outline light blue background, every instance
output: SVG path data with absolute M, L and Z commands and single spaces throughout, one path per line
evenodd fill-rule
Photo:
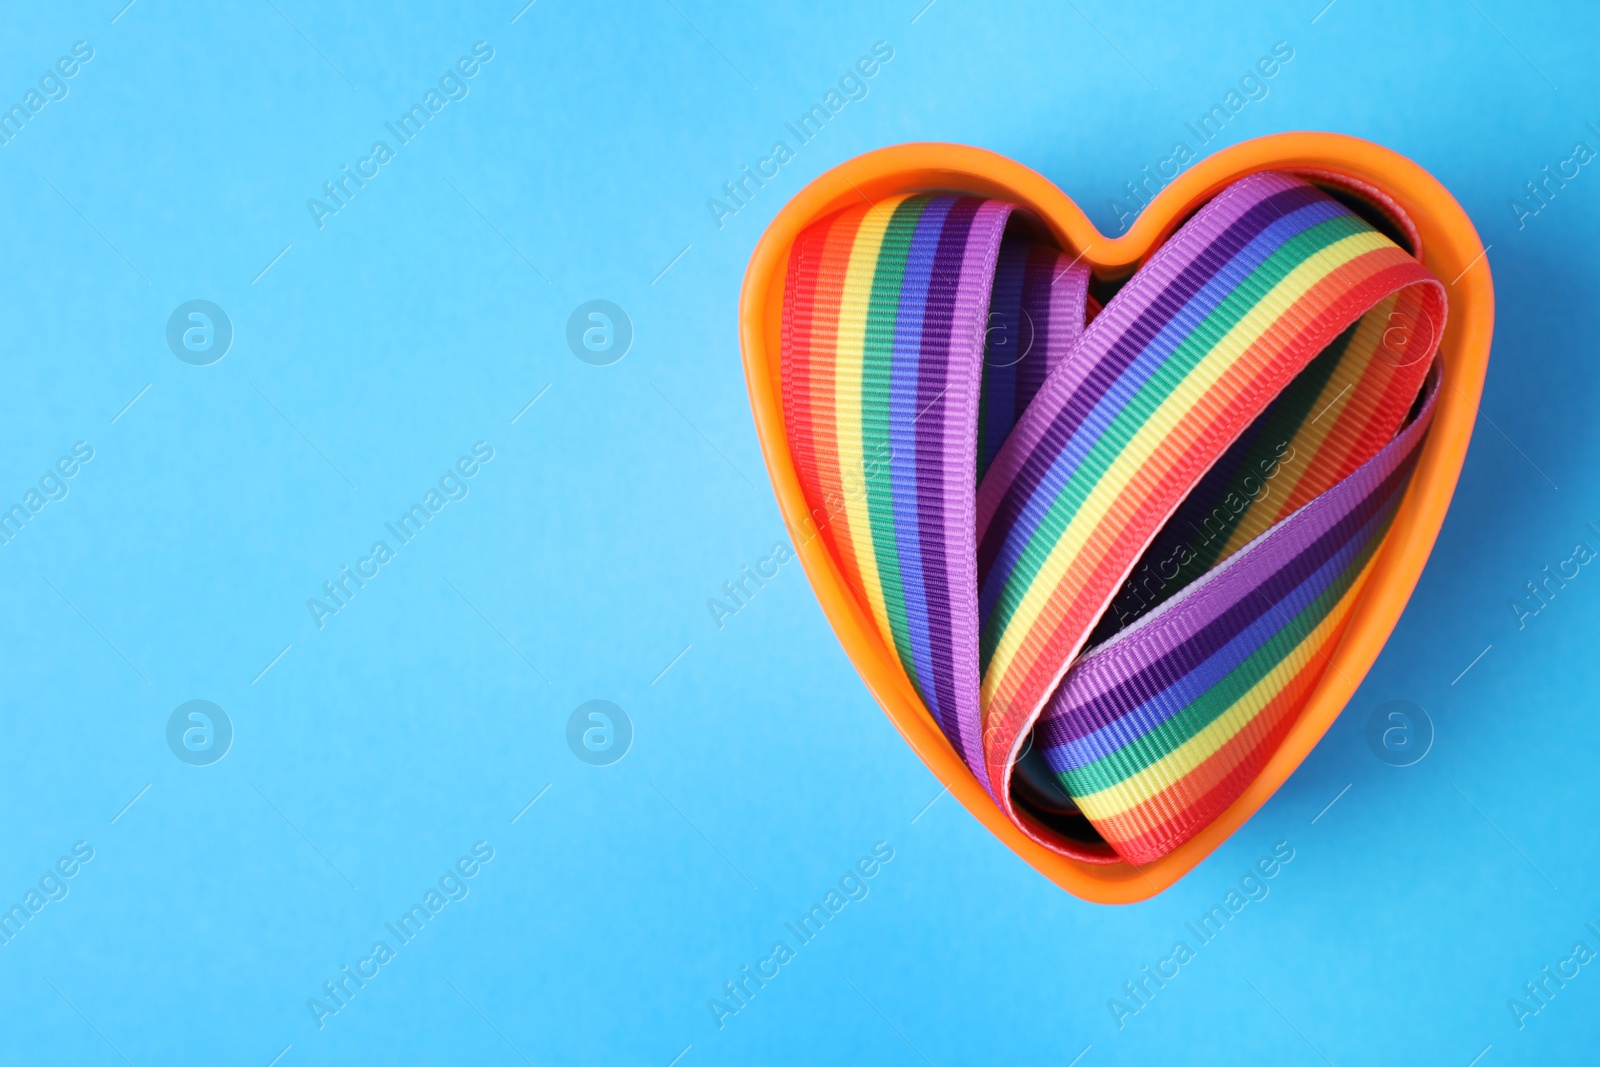
M 341 1063 L 732 1064 L 1472 1063 L 1592 1063 L 1600 1016 L 1600 966 L 1590 964 L 1520 1030 L 1506 1002 L 1600 923 L 1596 704 L 1600 577 L 1587 568 L 1520 631 L 1509 601 L 1600 521 L 1595 299 L 1600 176 L 1590 165 L 1521 229 L 1507 202 L 1600 124 L 1594 65 L 1600 30 L 1586 5 L 1492 1 L 1184 4 L 895 2 L 775 6 L 694 1 L 397 4 L 369 10 L 292 0 L 207 4 L 112 0 L 11 9 L 0 32 L 0 100 L 12 104 L 77 40 L 95 57 L 0 153 L 1 499 L 11 504 L 79 439 L 96 457 L 0 554 L 3 640 L 0 898 L 13 903 L 79 839 L 96 855 L 0 954 L 0 1054 L 7 1063 L 304 1065 Z M 1410 155 L 1452 188 L 1491 246 L 1499 319 L 1481 418 L 1448 521 L 1407 613 L 1349 709 L 1273 801 L 1203 865 L 1153 902 L 1117 909 L 1085 904 L 1044 881 L 944 796 L 877 709 L 834 638 L 794 564 L 718 630 L 705 602 L 783 536 L 745 400 L 735 302 L 752 245 L 782 202 L 822 170 L 872 147 L 925 138 L 981 144 L 1044 172 L 1110 228 L 1109 200 L 1279 40 L 1296 54 L 1214 145 L 1293 128 L 1348 131 Z M 348 607 L 318 630 L 305 603 L 480 439 L 496 458 Z M 319 1031 L 308 1001 L 479 839 L 496 850 L 470 887 Z M 305 205 L 479 39 L 496 50 L 469 88 L 319 231 Z M 896 50 L 869 88 L 719 230 L 705 204 L 880 39 Z M 1107 1004 L 1278 841 L 1296 851 L 1272 885 L 1119 1031 Z M 895 858 L 746 1008 L 718 1028 L 706 1004 L 880 840 Z M 1387 767 L 1366 746 L 1367 717 L 1390 698 L 1418 702 L 1438 728 L 1432 752 L 1413 768 Z M 624 306 L 637 336 L 622 362 L 594 368 L 566 349 L 567 315 L 593 297 Z M 237 336 L 224 360 L 194 368 L 166 348 L 167 315 L 196 297 L 225 307 Z M 191 698 L 222 705 L 237 731 L 226 759 L 197 769 L 167 749 L 167 716 Z M 571 710 L 596 697 L 626 708 L 637 735 L 612 767 L 580 763 L 564 741 Z

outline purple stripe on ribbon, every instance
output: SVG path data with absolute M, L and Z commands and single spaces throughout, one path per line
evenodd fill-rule
M 928 550 L 923 557 L 924 585 L 919 594 L 947 609 L 930 613 L 929 646 L 937 704 L 945 711 L 941 724 L 972 767 L 983 766 L 978 699 L 975 610 L 965 607 L 976 581 L 971 561 L 973 477 L 982 353 L 981 316 L 986 309 L 994 262 L 1010 206 L 973 197 L 961 197 L 949 208 L 931 259 L 919 363 L 926 369 L 919 379 L 915 452 L 903 461 L 919 465 L 917 535 Z
M 983 380 L 982 454 L 987 459 L 992 458 L 1012 428 L 1023 403 L 1020 393 L 1021 363 L 1025 357 L 1024 340 L 1033 331 L 1024 322 L 1023 294 L 1030 245 L 1025 239 L 1012 236 L 1003 241 L 997 266 L 985 333 Z
M 1062 361 L 1083 331 L 1089 273 L 1087 266 L 1076 265 L 1052 248 L 1036 244 L 1030 251 L 1021 295 L 1022 333 L 1030 345 L 1018 366 L 1017 406 L 1014 411 L 1013 425 L 1018 421 L 1051 373 Z

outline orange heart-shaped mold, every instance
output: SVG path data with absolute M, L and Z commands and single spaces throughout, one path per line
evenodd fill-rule
M 1493 289 L 1483 244 L 1465 212 L 1441 184 L 1418 165 L 1392 151 L 1356 138 L 1324 133 L 1289 133 L 1251 140 L 1200 161 L 1161 190 L 1124 235 L 1112 239 L 1098 232 L 1078 205 L 1041 175 L 1001 155 L 968 146 L 922 143 L 885 148 L 857 157 L 814 179 L 778 213 L 754 250 L 740 298 L 740 337 L 754 419 L 780 508 L 806 573 L 838 638 L 885 712 L 919 757 L 959 801 L 1010 849 L 1061 887 L 1092 902 L 1127 903 L 1147 899 L 1174 883 L 1221 844 L 1275 792 L 1327 731 L 1373 663 L 1415 587 L 1443 520 L 1465 458 L 1486 371 L 1493 324 Z M 925 709 L 903 669 L 848 586 L 822 538 L 799 536 L 809 516 L 785 437 L 780 374 L 781 316 L 785 270 L 790 247 L 807 225 L 845 206 L 895 193 L 945 191 L 1009 200 L 1037 216 L 1063 250 L 1082 257 L 1098 278 L 1115 279 L 1129 275 L 1196 209 L 1231 182 L 1263 169 L 1299 172 L 1312 180 L 1341 185 L 1402 213 L 1425 265 L 1448 286 L 1451 313 L 1441 346 L 1445 374 L 1438 409 L 1416 472 L 1333 659 L 1280 748 L 1239 798 L 1201 832 L 1172 852 L 1145 866 L 1088 864 L 1052 852 L 1028 838 L 995 806 Z

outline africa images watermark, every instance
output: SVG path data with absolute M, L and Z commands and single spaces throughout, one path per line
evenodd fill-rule
M 750 564 L 742 564 L 739 576 L 723 583 L 722 596 L 708 597 L 707 608 L 717 629 L 725 629 L 725 619 L 736 615 L 751 602 L 760 590 L 779 575 L 781 567 L 795 558 L 789 546 L 780 541 L 775 543 L 768 554 L 756 561 L 753 568 Z
M 367 955 L 357 960 L 353 969 L 349 964 L 344 965 L 336 978 L 324 982 L 321 993 L 308 998 L 306 1004 L 318 1030 L 324 1029 L 328 1018 L 348 1008 L 355 996 L 397 958 L 398 951 L 420 935 L 429 922 L 434 920 L 449 903 L 462 901 L 470 894 L 470 883 L 495 856 L 495 850 L 488 842 L 481 840 L 473 844 L 470 855 L 462 856 L 424 891 L 420 903 L 415 903 L 396 920 L 384 924 L 395 944 L 382 939 L 375 941 Z
M 838 879 L 837 887 L 830 886 L 819 904 L 814 904 L 795 921 L 783 924 L 789 937 L 777 939 L 766 956 L 758 959 L 753 970 L 747 963 L 734 978 L 724 983 L 722 997 L 707 998 L 707 1007 L 719 1030 L 725 1028 L 726 1021 L 750 1006 L 759 991 L 780 974 L 782 967 L 795 961 L 799 950 L 815 939 L 829 922 L 840 914 L 849 903 L 865 900 L 870 892 L 870 882 L 895 855 L 895 849 L 886 841 L 878 841 L 873 845 L 870 856 L 863 856 Z
M 1520 595 L 1507 601 L 1519 631 L 1526 628 L 1529 619 L 1537 616 L 1555 600 L 1558 593 L 1580 576 L 1582 568 L 1598 557 L 1595 548 L 1582 539 L 1575 541 L 1570 556 L 1557 562 L 1553 568 L 1548 564 L 1542 566 L 1540 579 L 1524 581 L 1526 596 Z M 1600 529 L 1591 521 L 1588 528 L 1600 536 Z
M 48 503 L 64 500 L 70 493 L 69 481 L 79 473 L 82 467 L 94 458 L 95 450 L 88 442 L 81 440 L 72 445 L 71 455 L 63 455 L 38 479 L 37 486 L 28 488 L 22 496 L 22 502 L 0 511 L 0 545 L 9 545 L 22 531 L 26 524 L 41 512 Z
M 483 40 L 474 44 L 471 56 L 463 55 L 437 79 L 437 88 L 429 87 L 420 103 L 415 102 L 394 121 L 384 123 L 400 148 L 407 145 L 452 102 L 464 100 L 470 93 L 469 83 L 495 55 L 495 49 Z M 371 145 L 368 155 L 357 160 L 354 170 L 346 163 L 335 178 L 324 183 L 322 192 L 325 199 L 309 197 L 305 204 L 319 231 L 325 228 L 325 219 L 338 214 L 351 203 L 367 181 L 377 178 L 382 167 L 396 158 L 397 150 L 382 139 Z
M 1237 81 L 1237 88 L 1230 88 L 1219 103 L 1213 105 L 1196 119 L 1185 123 L 1186 135 L 1174 143 L 1169 154 L 1157 162 L 1154 169 L 1146 163 L 1137 177 L 1124 183 L 1124 196 L 1109 199 L 1109 208 L 1115 217 L 1117 233 L 1122 233 L 1157 193 L 1200 157 L 1199 149 L 1221 136 L 1228 124 L 1251 103 L 1265 100 L 1270 92 L 1269 82 L 1296 56 L 1293 48 L 1286 40 L 1272 44 L 1271 55 L 1261 56 Z M 1198 147 L 1191 148 L 1188 139 L 1191 134 Z
M 1585 941 L 1580 940 L 1575 943 L 1567 956 L 1557 960 L 1553 967 L 1549 964 L 1542 965 L 1539 977 L 1525 982 L 1520 995 L 1507 999 L 1507 1007 L 1519 1031 L 1526 1028 L 1527 1020 L 1541 1013 L 1571 981 L 1579 976 L 1581 968 L 1597 958 L 1595 950 Z M 1586 922 L 1585 928 L 1600 939 L 1600 929 L 1592 922 Z
M 23 95 L 21 102 L 6 108 L 0 105 L 0 144 L 7 145 L 21 132 L 26 124 L 43 111 L 49 103 L 65 100 L 71 92 L 68 82 L 80 72 L 81 68 L 94 58 L 95 50 L 87 41 L 80 40 L 74 43 L 70 55 L 63 55 L 37 79 L 36 88 L 29 88 Z
M 1249 903 L 1264 901 L 1270 892 L 1269 882 L 1295 857 L 1295 850 L 1287 841 L 1274 844 L 1272 854 L 1261 858 L 1238 879 L 1236 886 L 1230 886 L 1222 902 L 1214 904 L 1194 922 L 1185 922 L 1186 928 L 1195 940 L 1195 948 L 1183 939 L 1176 941 L 1167 955 L 1157 960 L 1153 967 L 1149 964 L 1142 965 L 1139 977 L 1125 982 L 1121 995 L 1108 998 L 1107 1007 L 1118 1030 L 1125 1029 L 1127 1019 L 1148 1008 L 1160 989 L 1179 976 L 1182 967 L 1198 959 L 1198 950 L 1217 938 L 1230 920 L 1238 915 Z
M 1198 554 L 1220 538 L 1225 542 L 1235 531 L 1238 519 L 1249 506 L 1269 498 L 1273 479 L 1285 468 L 1293 464 L 1297 454 L 1288 441 L 1282 441 L 1271 457 L 1258 460 L 1259 477 L 1254 473 L 1244 475 L 1240 483 L 1243 493 L 1229 491 L 1197 525 L 1190 521 L 1195 537 L 1176 545 L 1169 554 L 1153 567 L 1147 559 L 1130 575 L 1115 595 L 1107 613 L 1115 612 L 1118 628 L 1126 625 L 1163 600 L 1178 588 L 1168 589 L 1169 584 L 1178 582 L 1180 575 L 1196 558 Z
M 1520 198 L 1509 198 L 1508 205 L 1519 231 L 1525 229 L 1529 219 L 1537 216 L 1556 199 L 1559 192 L 1580 175 L 1581 169 L 1596 158 L 1596 152 L 1587 141 L 1577 140 L 1566 157 L 1558 160 L 1553 170 L 1551 164 L 1544 164 L 1539 179 L 1524 181 L 1524 191 Z M 1591 122 L 1585 122 L 1586 128 L 1600 139 L 1600 129 Z
M 0 944 L 8 945 L 49 903 L 63 901 L 70 893 L 69 883 L 95 856 L 95 849 L 85 841 L 81 840 L 72 845 L 71 856 L 63 855 L 38 879 L 37 888 L 30 886 L 23 895 L 20 902 L 12 905 L 8 910 L 0 911 Z
M 741 164 L 739 177 L 723 182 L 723 195 L 708 198 L 706 205 L 717 228 L 722 230 L 726 219 L 736 215 L 753 200 L 758 190 L 778 176 L 782 167 L 796 158 L 797 150 L 812 141 L 849 102 L 865 100 L 871 90 L 867 82 L 895 57 L 894 47 L 881 40 L 872 45 L 870 56 L 862 56 L 826 91 L 821 102 L 812 104 L 796 121 L 784 122 L 785 129 L 795 142 L 793 148 L 785 138 L 775 142 L 767 155 L 756 160 L 755 168 Z
M 323 583 L 323 596 L 307 598 L 306 607 L 319 631 L 325 627 L 325 620 L 347 608 L 362 588 L 381 573 L 381 568 L 396 558 L 398 548 L 409 544 L 448 503 L 465 500 L 470 492 L 470 482 L 495 456 L 495 449 L 487 441 L 477 441 L 472 447 L 472 456 L 463 455 L 437 480 L 437 487 L 429 487 L 419 503 L 415 503 L 395 520 L 383 524 L 395 540 L 395 548 L 382 539 L 373 543 L 367 556 L 357 559 L 353 570 L 349 564 L 342 565 L 336 578 Z
M 860 477 L 848 470 L 843 471 L 839 490 L 828 493 L 821 507 L 813 507 L 797 528 L 789 523 L 792 543 L 802 548 L 820 535 L 834 518 L 846 512 L 851 505 L 860 506 L 867 498 L 869 481 L 887 476 L 896 453 L 887 443 L 880 442 L 873 454 L 865 459 Z M 746 609 L 759 591 L 778 576 L 783 566 L 796 558 L 794 548 L 782 541 L 776 541 L 767 555 L 757 560 L 754 565 L 743 564 L 738 576 L 723 583 L 720 595 L 707 598 L 706 605 L 709 614 L 718 631 L 725 628 L 725 620 Z

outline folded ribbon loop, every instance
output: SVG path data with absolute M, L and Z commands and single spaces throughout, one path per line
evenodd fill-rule
M 998 805 L 1032 838 L 1080 860 L 1145 862 L 1171 851 L 1236 800 L 1276 748 L 1327 663 L 1408 480 L 1432 411 L 1429 371 L 1446 322 L 1444 287 L 1409 254 L 1329 194 L 1290 174 L 1258 173 L 1234 183 L 1205 205 L 1099 309 L 1086 266 L 1034 238 L 1037 229 L 1005 202 L 953 195 L 902 195 L 826 217 L 800 234 L 790 253 L 784 298 L 782 373 L 785 429 L 808 506 L 834 557 L 936 722 Z

